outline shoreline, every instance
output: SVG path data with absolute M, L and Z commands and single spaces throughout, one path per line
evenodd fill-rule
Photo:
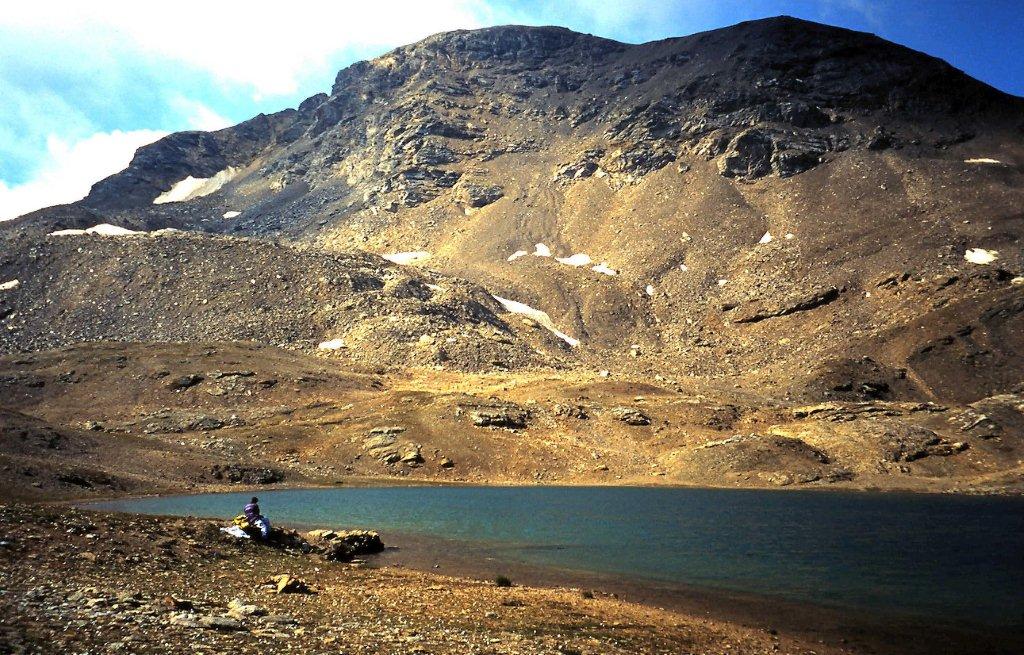
M 876 615 L 709 588 L 630 581 L 613 575 L 591 574 L 482 557 L 480 549 L 452 549 L 450 543 L 391 531 L 387 541 L 392 547 L 354 567 L 299 561 L 240 539 L 221 547 L 258 557 L 265 572 L 293 571 L 325 586 L 326 602 L 351 584 L 345 580 L 356 574 L 363 582 L 356 598 L 385 593 L 402 598 L 402 610 L 426 618 L 458 608 L 441 609 L 437 595 L 462 590 L 463 602 L 479 609 L 480 598 L 544 598 L 553 599 L 524 607 L 502 601 L 484 616 L 468 619 L 475 628 L 471 634 L 508 635 L 529 611 L 529 622 L 554 622 L 546 629 L 562 630 L 549 612 L 571 609 L 589 630 L 639 630 L 638 634 L 653 636 L 658 631 L 684 630 L 685 634 L 740 635 L 747 643 L 782 644 L 786 653 L 920 655 L 942 652 L 987 655 L 1015 652 L 1024 639 L 1024 632 L 940 624 L 928 620 Z M 107 538 L 131 537 L 134 530 L 156 530 L 160 544 L 168 544 L 165 534 L 182 534 L 175 543 L 184 546 L 185 535 L 196 534 L 196 525 L 213 529 L 220 520 L 87 509 L 83 510 L 97 525 L 109 525 Z M 229 560 L 201 558 L 200 569 L 221 567 L 222 573 L 233 579 L 248 568 L 240 561 L 227 567 Z M 189 587 L 185 579 L 168 586 L 151 578 L 153 593 L 173 594 Z M 102 574 L 107 582 L 126 584 L 136 575 L 130 566 L 121 575 L 112 571 Z M 496 574 L 511 576 L 515 586 L 505 591 L 493 583 Z M 74 514 L 82 509 L 52 507 L 42 513 Z M 315 595 L 305 604 L 312 612 L 323 612 Z M 761 646 L 745 646 L 736 652 L 770 652 Z M 89 568 L 89 559 L 74 558 L 76 569 Z M 221 604 L 231 597 L 224 589 L 214 591 Z M 229 593 L 252 594 L 252 588 L 243 586 Z M 716 652 L 730 650 L 702 648 L 693 652 Z M 629 648 L 624 652 L 653 652 L 646 649 Z M 133 526 L 131 533 L 117 526 Z
M 33 504 L 85 506 L 89 504 L 174 496 L 195 496 L 208 494 L 253 493 L 322 489 L 388 487 L 457 487 L 468 488 L 487 487 L 508 488 L 512 487 L 533 488 L 655 488 L 699 490 L 776 492 L 780 493 L 863 494 L 923 496 L 944 496 L 1024 498 L 1024 486 L 978 490 L 922 488 L 840 485 L 834 484 L 826 486 L 798 485 L 779 486 L 690 484 L 677 482 L 656 483 L 626 480 L 604 483 L 593 480 L 576 482 L 518 481 L 477 481 L 419 478 L 409 479 L 396 477 L 354 476 L 331 482 L 302 481 L 294 484 L 285 482 L 266 485 L 250 484 L 210 485 L 200 488 L 169 489 L 147 493 L 124 494 L 116 493 L 19 501 Z
M 653 609 L 723 621 L 762 631 L 780 631 L 839 649 L 855 646 L 870 652 L 938 652 L 945 644 L 959 644 L 965 652 L 978 643 L 997 649 L 1012 643 L 1024 643 L 1024 626 L 989 625 L 926 614 L 891 614 L 883 610 L 794 599 L 761 593 L 566 568 L 494 556 L 497 549 L 486 544 L 388 529 L 385 533 L 386 551 L 367 560 L 368 567 L 403 569 L 487 582 L 501 574 L 526 587 L 594 594 Z M 328 523 L 283 521 L 279 525 L 303 531 L 316 528 L 338 528 Z M 505 485 L 439 485 L 419 483 L 388 485 L 359 485 L 368 487 L 509 486 Z M 79 507 L 139 516 L 136 512 L 85 504 Z M 280 490 L 340 488 L 335 485 L 324 487 L 300 487 Z M 251 490 L 235 488 L 225 492 L 244 494 Z M 885 492 L 860 492 L 890 495 Z

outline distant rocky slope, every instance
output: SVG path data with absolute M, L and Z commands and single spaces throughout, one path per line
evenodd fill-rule
M 511 26 L 441 34 L 340 71 L 331 92 L 311 97 L 294 108 L 215 132 L 180 132 L 140 149 L 126 171 L 95 184 L 89 197 L 71 206 L 42 210 L 1 229 L 9 243 L 32 249 L 47 231 L 105 223 L 146 230 L 169 228 L 272 239 L 332 252 L 398 253 L 415 267 L 468 281 L 547 313 L 549 324 L 578 344 L 567 351 L 546 330 L 526 330 L 548 345 L 511 336 L 521 325 L 478 288 L 428 330 L 405 330 L 401 340 L 362 338 L 372 359 L 446 366 L 429 341 L 456 332 L 468 317 L 493 326 L 510 345 L 483 338 L 481 356 L 454 355 L 458 368 L 551 363 L 533 352 L 540 349 L 594 369 L 733 380 L 817 397 L 974 400 L 1019 386 L 1024 355 L 1024 102 L 971 79 L 945 63 L 873 36 L 782 17 L 680 38 L 633 46 L 560 29 Z M 128 321 L 124 334 L 84 327 L 69 311 L 98 301 L 79 289 L 54 290 L 46 311 L 38 277 L 77 267 L 74 246 L 45 243 L 48 272 L 8 255 L 5 279 L 21 279 L 16 308 L 5 320 L 4 348 L 35 348 L 89 338 L 260 338 L 281 345 L 308 347 L 336 326 L 347 334 L 391 324 L 370 310 L 339 306 L 321 293 L 273 296 L 276 300 L 263 311 L 257 295 L 214 293 L 221 268 L 243 283 L 241 250 L 206 268 L 193 264 L 172 268 L 203 288 L 189 300 L 219 300 L 218 308 L 185 312 L 171 304 L 182 282 L 166 282 L 167 294 L 150 297 L 144 313 L 158 312 L 164 328 Z M 108 258 L 119 247 L 98 239 L 80 257 Z M 161 261 L 179 256 L 153 241 Z M 403 300 L 402 305 L 429 307 L 435 301 Z M 224 314 L 224 324 L 194 318 Z
M 95 340 L 196 342 L 205 341 L 249 341 L 341 355 L 375 368 L 441 364 L 460 370 L 509 369 L 554 362 L 541 348 L 556 356 L 568 349 L 564 342 L 535 324 L 533 329 L 510 317 L 493 297 L 470 282 L 434 274 L 422 274 L 367 253 L 330 253 L 244 238 L 206 236 L 164 230 L 150 234 L 112 236 L 71 234 L 50 236 L 10 253 L 0 254 L 0 278 L 18 278 L 18 286 L 0 294 L 0 313 L 6 329 L 0 332 L 0 351 L 35 351 Z

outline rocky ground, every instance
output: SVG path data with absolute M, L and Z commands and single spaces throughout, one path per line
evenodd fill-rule
M 171 344 L 91 343 L 62 349 L 0 357 L 0 433 L 0 484 L 9 498 L 42 499 L 214 489 L 237 485 L 349 484 L 372 480 L 504 484 L 675 484 L 730 487 L 897 489 L 921 491 L 1019 492 L 1024 484 L 1022 465 L 1024 397 L 1004 393 L 969 404 L 836 399 L 824 402 L 694 379 L 645 379 L 621 373 L 545 370 L 477 374 L 411 368 L 398 373 L 346 365 L 331 359 L 248 343 Z M 870 389 L 871 378 L 857 383 Z
M 319 556 L 272 548 L 221 534 L 216 523 L 201 520 L 136 517 L 63 509 L 11 505 L 0 507 L 0 569 L 4 581 L 0 604 L 0 651 L 7 653 L 225 653 L 229 652 L 372 653 L 531 653 L 790 653 L 829 652 L 776 634 L 624 603 L 612 598 L 565 589 L 502 588 L 492 582 L 463 580 L 399 569 L 323 561 Z M 310 593 L 277 593 L 275 585 L 263 583 L 282 574 L 307 583 Z
M 0 292 L 0 352 L 33 351 L 95 340 L 196 342 L 209 341 L 251 341 L 310 352 L 321 350 L 350 361 L 380 367 L 441 364 L 457 370 L 513 369 L 557 361 L 566 344 L 546 330 L 529 328 L 480 287 L 456 278 L 420 272 L 367 253 L 339 254 L 251 239 L 163 231 L 115 237 L 72 235 L 20 240 L 0 255 L 0 276 L 20 279 L 16 288 Z

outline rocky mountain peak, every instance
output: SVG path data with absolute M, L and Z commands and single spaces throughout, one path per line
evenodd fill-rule
M 215 132 L 180 132 L 139 150 L 128 169 L 97 184 L 84 202 L 11 224 L 31 232 L 106 223 L 148 231 L 163 227 L 282 240 L 327 251 L 367 250 L 477 283 L 499 297 L 539 312 L 574 344 L 570 356 L 605 358 L 627 353 L 660 353 L 689 374 L 730 375 L 870 356 L 899 372 L 913 356 L 945 386 L 945 370 L 960 370 L 946 350 L 915 341 L 922 353 L 885 351 L 884 340 L 920 315 L 932 316 L 941 329 L 913 332 L 936 341 L 962 328 L 963 334 L 1011 332 L 1018 312 L 992 314 L 972 332 L 951 323 L 1003 300 L 998 288 L 1019 272 L 1019 228 L 994 229 L 993 220 L 1018 220 L 1022 100 L 996 91 L 934 58 L 867 34 L 781 17 L 634 46 L 553 27 L 507 26 L 439 34 L 340 71 L 330 94 L 317 94 L 294 108 Z M 964 251 L 981 248 L 1002 269 L 961 270 Z M 922 285 L 920 296 L 876 285 L 890 279 Z M 790 328 L 805 320 L 810 336 L 794 347 Z M 1012 372 L 1017 351 L 1010 345 L 995 368 Z
M 400 48 L 393 52 L 432 52 L 438 55 L 472 57 L 479 59 L 501 59 L 525 61 L 575 54 L 582 52 L 601 53 L 623 49 L 624 45 L 615 41 L 573 31 L 563 27 L 543 26 L 505 25 L 472 30 L 459 30 L 437 34 L 411 45 Z

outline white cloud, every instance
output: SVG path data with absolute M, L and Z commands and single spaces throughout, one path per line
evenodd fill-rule
M 322 70 L 339 51 L 384 49 L 411 42 L 438 31 L 481 26 L 492 14 L 483 0 L 380 0 L 370 3 L 328 2 L 294 2 L 283 8 L 280 3 L 255 0 L 243 4 L 190 0 L 179 0 L 171 5 L 135 1 L 81 2 L 74 0 L 37 0 L 30 3 L 13 3 L 0 14 L 0 26 L 30 33 L 40 39 L 55 38 L 133 46 L 147 53 L 159 55 L 208 71 L 224 82 L 250 85 L 257 96 L 295 93 L 301 78 L 314 70 Z
M 30 180 L 22 184 L 11 186 L 0 180 L 0 220 L 8 220 L 43 207 L 75 201 L 85 196 L 94 182 L 126 168 L 137 148 L 165 136 L 164 132 L 152 130 L 121 131 L 117 130 L 107 133 L 98 133 L 81 140 L 68 142 L 53 134 L 47 139 L 47 160 L 35 173 Z
M 177 95 L 170 100 L 171 107 L 184 116 L 190 129 L 206 131 L 215 131 L 235 124 L 235 122 L 221 115 L 203 103 L 191 99 L 181 95 Z

